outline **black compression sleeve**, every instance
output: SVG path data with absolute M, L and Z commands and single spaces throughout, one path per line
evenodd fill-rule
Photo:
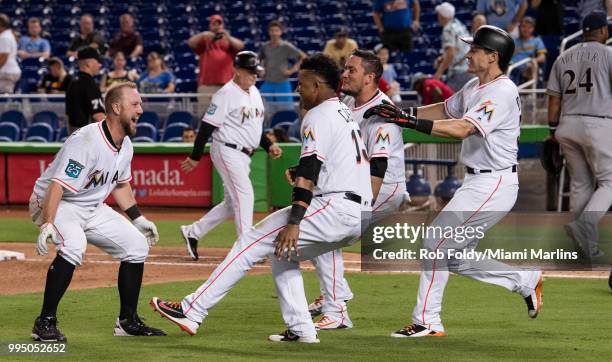
M 309 156 L 301 158 L 297 167 L 296 172 L 296 177 L 302 177 L 311 181 L 316 185 L 322 164 L 322 162 L 314 155 Z
M 264 133 L 263 131 L 260 141 L 260 146 L 267 152 L 269 152 L 269 149 L 272 144 L 272 143 L 266 135 L 265 131 Z
M 374 158 L 370 159 L 370 172 L 371 176 L 382 178 L 384 178 L 388 164 L 388 159 L 383 157 L 376 157 L 378 158 Z
M 205 144 L 212 134 L 216 127 L 206 122 L 202 122 L 195 140 L 193 149 L 190 157 L 192 160 L 199 161 L 202 156 Z

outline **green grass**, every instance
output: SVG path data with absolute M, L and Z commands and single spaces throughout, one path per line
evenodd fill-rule
M 248 276 L 212 311 L 196 336 L 189 337 L 173 325 L 153 314 L 146 302 L 153 295 L 172 299 L 181 297 L 197 288 L 199 281 L 145 286 L 141 293 L 140 313 L 151 325 L 164 328 L 170 335 L 160 338 L 118 338 L 112 336 L 113 323 L 116 316 L 118 300 L 116 289 L 107 288 L 66 292 L 58 315 L 61 329 L 69 339 L 67 359 L 76 360 L 112 359 L 133 360 L 348 360 L 484 360 L 501 359 L 608 360 L 612 352 L 612 295 L 604 281 L 549 279 L 544 284 L 544 308 L 537 320 L 529 320 L 524 303 L 520 297 L 503 289 L 459 277 L 452 277 L 447 287 L 443 308 L 443 318 L 448 336 L 443 338 L 394 339 L 387 336 L 408 321 L 414 303 L 418 280 L 416 275 L 387 275 L 347 274 L 356 298 L 348 304 L 355 329 L 349 330 L 320 332 L 321 345 L 277 344 L 266 342 L 267 335 L 284 330 L 271 278 L 267 275 Z M 0 306 L 4 312 L 1 317 L 0 342 L 27 342 L 34 317 L 39 312 L 42 296 L 38 293 L 0 297 Z M 318 293 L 315 273 L 305 273 L 305 284 L 311 297 Z M 32 360 L 33 355 L 19 357 Z

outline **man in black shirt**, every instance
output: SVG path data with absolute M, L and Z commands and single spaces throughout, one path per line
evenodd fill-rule
M 81 16 L 80 23 L 80 33 L 73 37 L 67 52 L 68 57 L 77 55 L 77 51 L 82 48 L 88 46 L 98 49 L 102 55 L 106 50 L 105 40 L 102 34 L 94 30 L 94 20 L 92 14 L 85 14 Z
M 66 112 L 68 119 L 68 131 L 70 135 L 75 130 L 92 122 L 92 120 L 96 122 L 104 119 L 104 109 L 102 97 L 98 85 L 93 77 L 99 73 L 101 66 L 100 54 L 98 50 L 90 47 L 86 47 L 79 50 L 77 55 L 79 68 L 78 78 L 71 82 L 66 93 Z

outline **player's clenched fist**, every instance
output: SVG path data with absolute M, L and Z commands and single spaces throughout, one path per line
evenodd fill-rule
M 269 148 L 268 152 L 272 159 L 278 159 L 282 154 L 282 150 L 278 145 L 274 144 L 272 144 Z
M 48 254 L 47 242 L 55 243 L 58 237 L 53 224 L 49 223 L 44 223 L 40 229 L 40 233 L 37 239 L 37 247 L 36 249 L 38 254 L 42 256 Z
M 181 169 L 187 173 L 191 172 L 199 163 L 199 161 L 191 159 L 192 158 L 188 157 L 186 158 L 181 163 Z
M 154 223 L 150 221 L 143 216 L 139 216 L 139 217 L 133 220 L 133 224 L 146 238 L 149 246 L 153 246 L 157 243 L 159 239 L 159 235 L 156 227 Z

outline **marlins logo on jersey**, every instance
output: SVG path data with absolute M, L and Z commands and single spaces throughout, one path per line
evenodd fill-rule
M 493 106 L 493 102 L 489 100 L 488 100 L 484 102 L 477 108 L 476 112 L 482 112 L 482 116 L 478 117 L 478 120 L 482 120 L 486 117 L 486 121 L 490 122 L 493 115 L 494 110 Z

